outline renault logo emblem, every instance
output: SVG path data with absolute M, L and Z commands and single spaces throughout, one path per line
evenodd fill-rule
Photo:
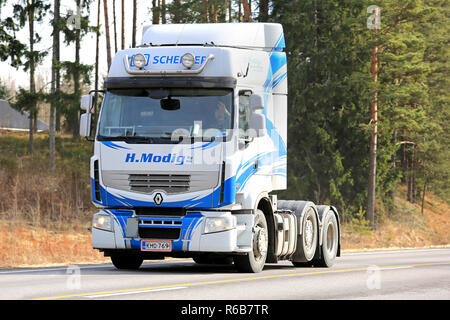
M 161 194 L 159 193 L 157 193 L 153 199 L 156 205 L 161 205 L 163 201 L 163 198 Z

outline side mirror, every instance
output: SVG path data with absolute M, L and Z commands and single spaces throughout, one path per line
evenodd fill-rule
M 81 102 L 80 107 L 81 109 L 86 111 L 87 113 L 91 113 L 94 103 L 94 101 L 93 103 L 94 97 L 91 95 L 83 95 L 81 98 Z
M 263 110 L 264 108 L 264 100 L 262 96 L 257 94 L 252 94 L 250 98 L 250 109 L 253 113 L 254 112 L 258 110 Z
M 80 108 L 85 111 L 87 112 L 83 114 L 82 114 L 80 118 L 80 136 L 86 137 L 90 137 L 91 119 L 92 114 L 91 114 L 94 103 L 94 98 L 92 95 L 88 94 L 89 95 L 83 95 L 81 99 Z
M 252 137 L 262 137 L 266 135 L 266 119 L 264 115 L 259 113 L 252 113 L 250 117 L 249 126 L 250 130 L 249 131 L 249 136 Z
M 91 118 L 92 114 L 90 113 L 85 113 L 81 115 L 80 120 L 80 136 L 85 137 L 89 137 L 90 135 L 91 122 Z
M 252 94 L 250 97 L 250 107 L 251 113 L 249 121 L 249 130 L 250 128 L 249 137 L 262 137 L 266 135 L 266 117 L 262 114 L 257 112 L 264 109 L 264 100 L 262 95 L 256 94 Z

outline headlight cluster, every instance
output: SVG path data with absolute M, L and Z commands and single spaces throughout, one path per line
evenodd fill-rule
M 99 229 L 108 231 L 112 231 L 113 229 L 113 220 L 111 216 L 104 214 L 95 214 L 93 217 L 93 221 L 92 223 L 93 227 Z
M 147 63 L 146 58 L 143 54 L 136 54 L 133 59 L 133 65 L 140 69 L 144 68 L 144 67 L 146 64 Z
M 227 216 L 223 217 L 210 217 L 206 218 L 205 223 L 204 233 L 210 233 L 224 231 L 234 229 L 236 226 L 236 221 L 235 217 L 231 216 Z
M 187 53 L 182 56 L 182 63 L 185 68 L 190 69 L 194 66 L 195 62 L 195 58 L 192 54 L 188 53 Z

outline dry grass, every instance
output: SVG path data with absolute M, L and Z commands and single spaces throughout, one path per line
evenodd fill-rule
M 390 217 L 385 217 L 382 224 L 378 226 L 375 231 L 354 232 L 355 227 L 349 224 L 343 226 L 342 241 L 342 248 L 345 250 L 357 250 L 381 248 L 409 248 L 439 246 L 450 246 L 450 207 L 446 202 L 431 194 L 427 194 L 426 198 L 423 215 L 421 214 L 421 204 L 412 204 L 405 200 L 406 196 L 404 187 L 400 187 L 398 196 L 395 201 L 395 214 Z
M 90 200 L 89 161 L 92 151 L 92 144 L 85 141 L 77 141 L 68 136 L 58 136 L 56 142 L 55 173 L 49 172 L 48 135 L 44 133 L 35 135 L 33 156 L 27 154 L 28 133 L 16 133 L 1 131 L 0 136 L 0 267 L 58 264 L 105 261 L 102 254 L 92 249 L 89 228 L 92 215 L 95 209 Z
M 19 225 L 15 223 L 7 222 L 0 222 L 0 267 L 4 268 L 13 267 L 44 266 L 110 262 L 110 260 L 104 257 L 99 251 L 92 249 L 90 232 L 58 232 L 51 231 L 47 228 L 37 227 L 26 225 Z
M 91 212 L 94 208 L 90 201 L 89 162 L 92 146 L 88 141 L 75 141 L 68 137 L 57 137 L 56 144 L 56 150 L 55 169 L 53 173 L 49 170 L 48 145 L 48 136 L 44 134 L 36 134 L 34 141 L 34 155 L 27 155 L 27 136 L 23 133 L 8 133 L 2 132 L 0 136 L 0 219 L 9 221 L 14 220 L 30 223 L 35 226 L 46 226 L 50 224 L 60 230 L 69 230 L 76 231 L 77 227 L 89 221 Z

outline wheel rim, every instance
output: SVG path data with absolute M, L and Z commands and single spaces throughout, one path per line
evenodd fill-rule
M 305 243 L 308 250 L 311 249 L 313 243 L 314 231 L 314 226 L 312 220 L 311 222 L 311 217 L 308 217 L 306 221 L 305 228 Z
M 265 229 L 258 225 L 255 228 L 254 249 L 254 255 L 257 260 L 261 259 L 266 253 L 267 251 L 268 244 L 267 233 Z
M 326 248 L 329 253 L 333 252 L 335 245 L 335 232 L 334 227 L 332 223 L 330 223 L 327 228 L 326 235 L 327 242 L 326 244 Z

